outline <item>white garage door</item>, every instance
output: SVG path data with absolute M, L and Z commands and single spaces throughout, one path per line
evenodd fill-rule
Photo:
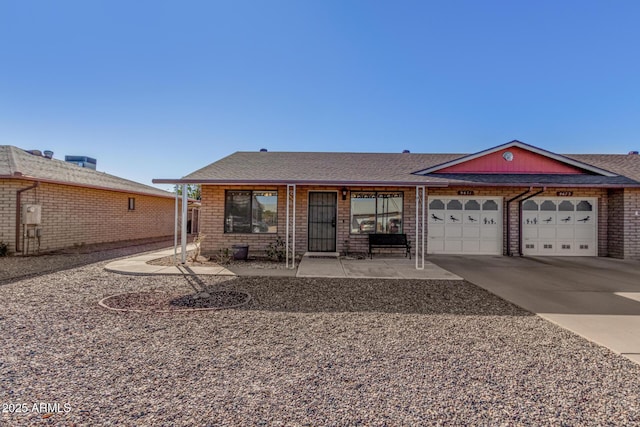
M 523 202 L 522 228 L 523 236 L 523 254 L 527 255 L 582 256 L 597 256 L 597 198 L 565 198 L 549 197 L 547 198 L 534 198 Z
M 489 197 L 485 198 L 475 197 L 428 197 L 428 238 L 427 253 L 474 254 L 502 254 L 502 198 Z

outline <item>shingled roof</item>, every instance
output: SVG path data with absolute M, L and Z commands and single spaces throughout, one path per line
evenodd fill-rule
M 172 193 L 153 187 L 105 173 L 81 167 L 71 163 L 55 159 L 50 159 L 40 156 L 34 155 L 14 146 L 5 145 L 0 147 L 0 178 L 7 179 L 24 179 L 94 188 L 164 197 L 175 197 Z
M 237 152 L 176 180 L 154 179 L 154 182 L 165 183 L 174 182 L 230 184 L 275 183 L 358 185 L 427 185 L 432 186 L 461 185 L 550 185 L 555 184 L 567 186 L 608 186 L 613 187 L 640 186 L 640 155 L 564 155 L 564 156 L 611 172 L 617 176 L 587 175 L 571 175 L 560 177 L 556 175 L 508 175 L 498 178 L 499 174 L 481 177 L 470 174 L 437 174 L 416 175 L 415 172 L 467 156 L 467 154 L 370 153 L 300 152 Z
M 605 169 L 640 183 L 640 155 L 636 154 L 566 154 L 565 156 L 600 168 Z
M 426 163 L 441 162 L 459 157 L 459 154 L 404 154 L 304 152 L 237 152 L 184 177 L 188 180 L 243 182 L 256 181 L 260 182 L 331 183 L 335 182 L 348 183 L 396 183 L 419 184 L 447 182 L 441 179 L 412 175 L 414 171 L 419 169 Z

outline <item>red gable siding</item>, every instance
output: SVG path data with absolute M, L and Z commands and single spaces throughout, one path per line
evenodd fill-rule
M 438 170 L 437 173 L 467 173 L 486 174 L 499 173 L 522 174 L 574 174 L 578 173 L 585 174 L 584 170 L 518 147 L 511 147 Z M 506 161 L 503 157 L 504 152 L 511 152 L 513 155 L 513 161 Z

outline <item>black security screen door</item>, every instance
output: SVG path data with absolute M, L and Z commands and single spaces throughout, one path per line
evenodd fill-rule
M 309 212 L 308 235 L 308 250 L 312 252 L 336 252 L 336 217 L 337 193 L 323 192 L 309 192 Z

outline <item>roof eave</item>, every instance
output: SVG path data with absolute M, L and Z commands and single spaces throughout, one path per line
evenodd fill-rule
M 28 181 L 39 182 L 54 184 L 71 186 L 75 187 L 88 188 L 106 191 L 112 191 L 121 193 L 134 194 L 155 197 L 170 198 L 172 199 L 176 196 L 172 193 L 167 192 L 167 195 L 157 194 L 149 192 L 138 191 L 134 190 L 120 189 L 115 188 L 69 182 L 26 176 L 21 174 L 19 175 L 13 174 L 15 175 L 0 175 L 0 179 L 16 179 Z M 162 191 L 160 188 L 158 191 Z
M 187 179 L 152 179 L 153 184 L 190 184 L 213 185 L 289 185 L 293 184 L 298 185 L 353 186 L 398 186 L 413 187 L 417 186 L 438 187 L 445 187 L 449 184 L 441 182 L 400 181 L 362 181 L 358 180 L 354 181 L 346 180 L 335 181 L 317 180 L 258 180 L 236 179 L 196 179 L 191 178 Z
M 609 188 L 613 189 L 628 188 L 640 188 L 640 184 L 579 184 L 547 183 L 530 182 L 522 183 L 486 183 L 464 182 L 450 182 L 447 186 L 452 187 L 462 186 L 469 187 L 536 187 L 559 188 Z

